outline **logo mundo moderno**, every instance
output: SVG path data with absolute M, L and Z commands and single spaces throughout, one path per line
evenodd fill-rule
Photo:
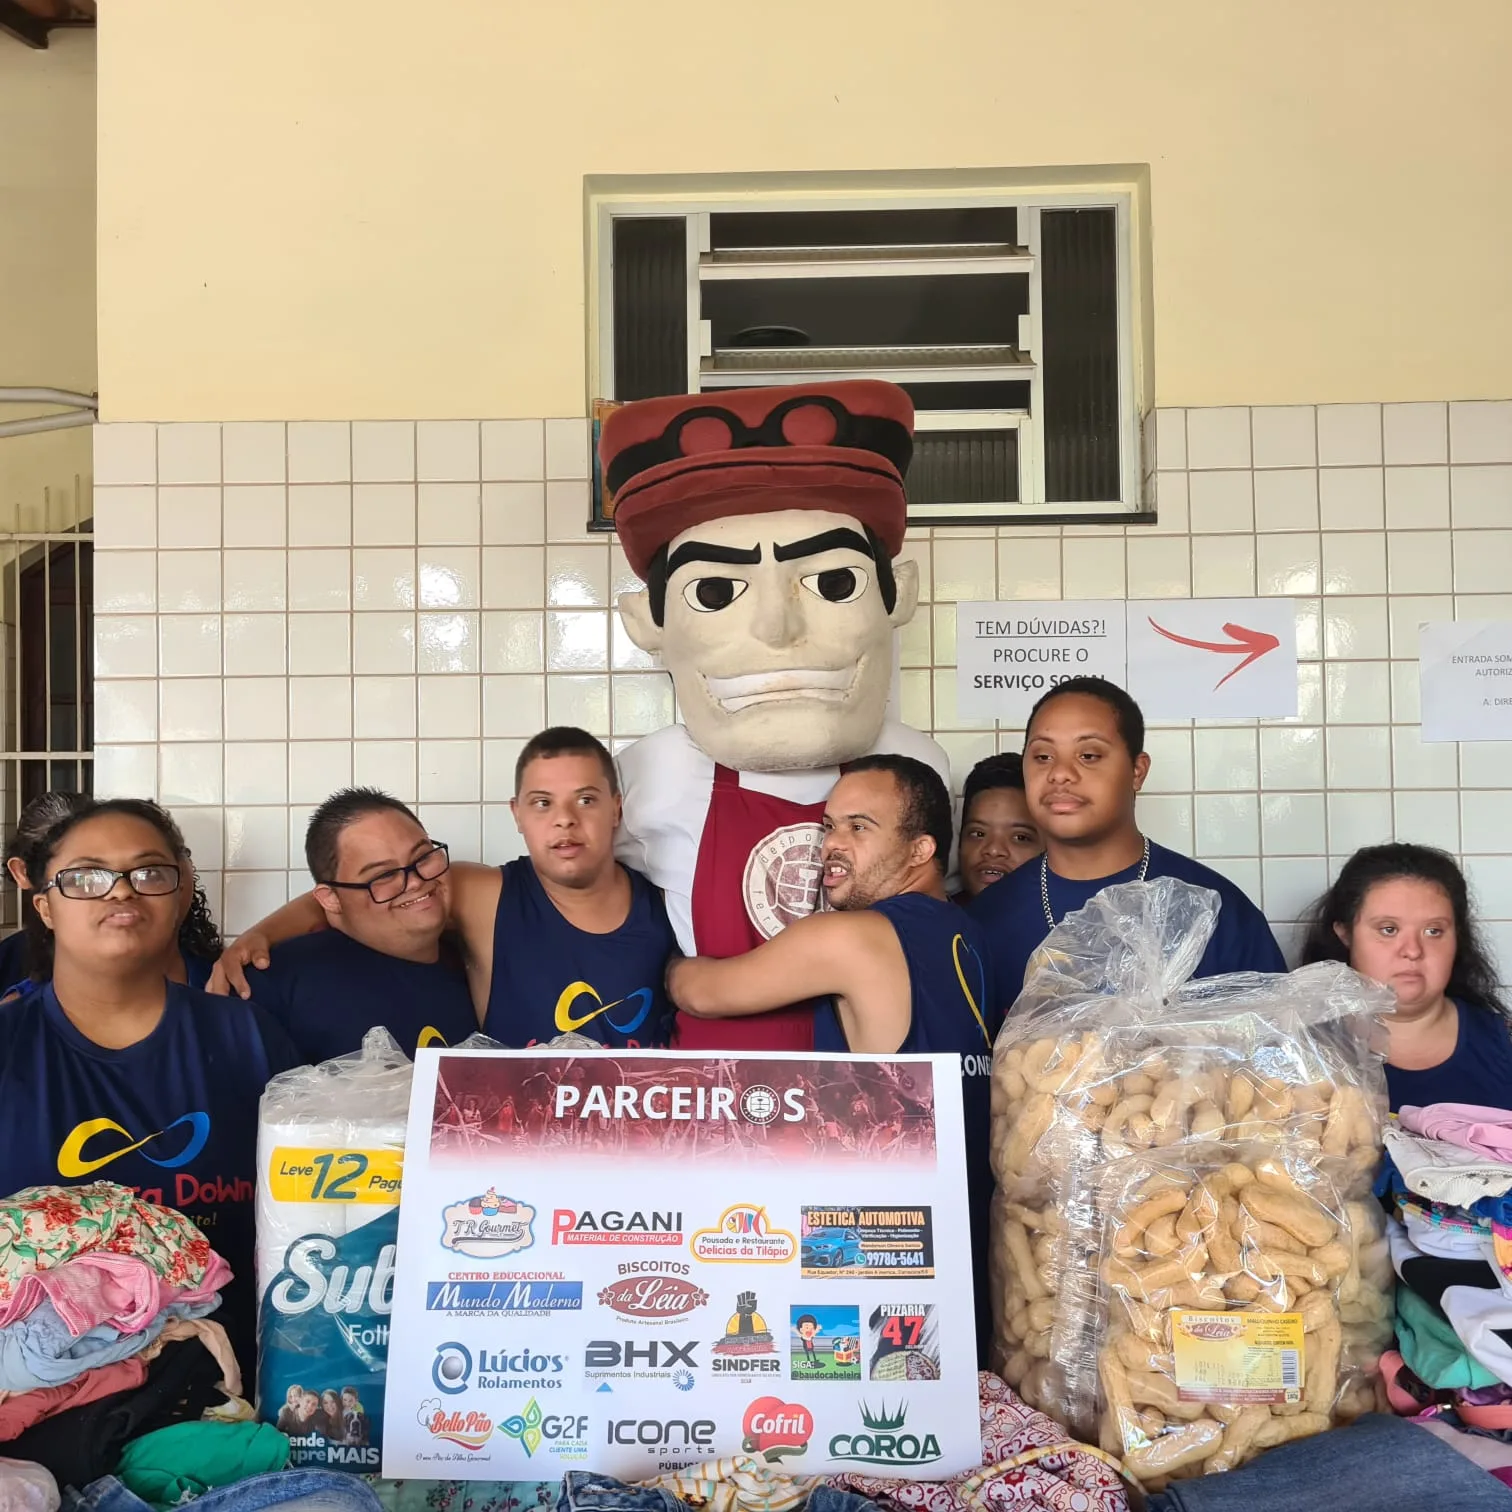
M 931 1433 L 918 1434 L 904 1431 L 908 1404 L 900 1401 L 894 1410 L 889 1410 L 884 1400 L 874 1413 L 864 1401 L 858 1405 L 866 1432 L 834 1435 L 829 1442 L 829 1458 L 837 1461 L 876 1465 L 924 1465 L 940 1460 L 941 1454 L 937 1438 Z

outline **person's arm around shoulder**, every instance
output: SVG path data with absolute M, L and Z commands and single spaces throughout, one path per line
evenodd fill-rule
M 725 959 L 702 957 L 674 959 L 667 970 L 667 992 L 677 1006 L 694 1017 L 717 1018 L 745 1017 L 817 997 L 869 998 L 878 984 L 900 965 L 901 949 L 891 924 L 879 914 L 859 911 L 809 916 L 790 925 L 750 953 Z

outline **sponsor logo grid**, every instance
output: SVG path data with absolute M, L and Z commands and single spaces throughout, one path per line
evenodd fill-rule
M 425 1371 L 411 1380 L 409 1409 L 423 1439 L 406 1464 L 478 1465 L 471 1475 L 496 1476 L 502 1466 L 570 1464 L 655 1474 L 739 1450 L 803 1475 L 819 1463 L 883 1466 L 923 1476 L 943 1459 L 940 1436 L 956 1409 L 942 1379 L 952 1371 L 975 1391 L 975 1360 L 942 1353 L 934 1231 L 944 1232 L 938 1182 L 891 1181 L 889 1202 L 851 1200 L 876 1184 L 838 1180 L 830 1170 L 786 1172 L 780 1186 L 759 1172 L 717 1168 L 701 1179 L 673 1171 L 628 1173 L 619 1202 L 602 1202 L 601 1184 L 550 1179 L 519 1159 L 492 1164 L 481 1150 L 468 1182 L 452 1179 L 430 1217 L 432 1240 L 417 1293 L 425 1315 L 451 1333 L 432 1333 Z M 553 1117 L 694 1120 L 763 1130 L 788 1117 L 821 1119 L 804 1089 L 773 1076 L 736 1087 L 679 1084 L 670 1074 L 638 1087 L 557 1084 L 546 1093 Z

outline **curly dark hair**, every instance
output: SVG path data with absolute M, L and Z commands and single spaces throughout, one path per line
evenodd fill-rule
M 64 837 L 78 824 L 102 815 L 121 814 L 142 820 L 160 833 L 179 862 L 194 875 L 192 856 L 181 830 L 169 811 L 151 800 L 122 798 L 87 801 L 70 809 L 45 830 L 22 838 L 18 849 L 34 891 L 46 885 L 48 865 Z M 203 890 L 195 876 L 190 907 L 178 931 L 178 945 L 183 955 L 214 961 L 222 951 L 222 941 Z M 27 909 L 25 923 L 29 977 L 34 982 L 46 981 L 52 976 L 54 953 L 52 932 L 42 922 L 35 908 Z
M 1370 889 L 1383 882 L 1400 879 L 1419 880 L 1439 887 L 1450 901 L 1455 925 L 1456 950 L 1453 968 L 1445 995 L 1512 1019 L 1512 1013 L 1498 991 L 1498 976 L 1473 920 L 1466 878 L 1448 853 L 1433 847 L 1407 843 L 1390 843 L 1360 849 L 1346 862 L 1333 886 L 1313 904 L 1306 914 L 1307 928 L 1301 955 L 1303 965 L 1325 960 L 1348 961 L 1349 953 L 1335 926 L 1351 929 L 1357 921 Z

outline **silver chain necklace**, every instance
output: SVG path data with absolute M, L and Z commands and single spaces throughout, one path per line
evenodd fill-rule
M 1057 926 L 1050 903 L 1048 884 L 1048 861 L 1046 856 L 1042 855 L 1040 874 L 1040 890 L 1043 909 L 1047 924 L 1052 930 Z M 1143 852 L 1138 874 L 1134 881 L 1145 882 L 1150 862 L 1150 841 L 1144 837 Z

